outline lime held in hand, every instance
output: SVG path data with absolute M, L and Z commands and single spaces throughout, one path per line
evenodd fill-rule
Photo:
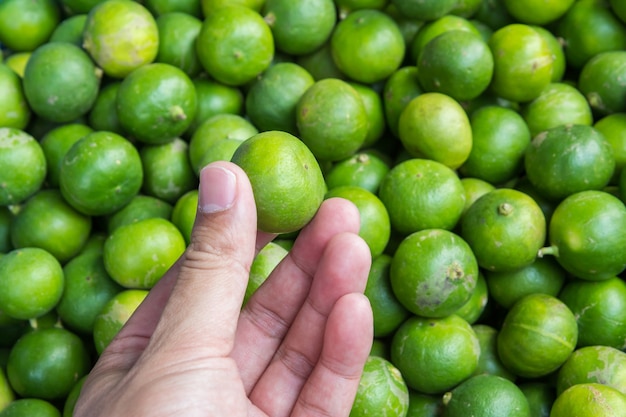
M 258 223 L 259 230 L 272 233 L 286 233 L 298 230 L 310 221 L 317 211 L 324 198 L 326 187 L 323 176 L 317 161 L 307 146 L 296 137 L 288 133 L 280 131 L 268 131 L 254 135 L 242 143 L 234 153 L 232 161 L 241 167 L 247 174 L 251 183 L 257 207 Z

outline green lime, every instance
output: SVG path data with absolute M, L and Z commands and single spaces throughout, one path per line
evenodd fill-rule
M 530 416 L 537 417 L 549 417 L 551 408 L 556 397 L 556 394 L 553 385 L 547 382 L 541 381 L 532 381 L 528 382 L 518 383 L 518 386 L 525 395 L 530 407 Z
M 468 19 L 450 14 L 448 14 L 435 20 L 427 22 L 421 25 L 414 37 L 411 41 L 409 53 L 411 62 L 416 63 L 425 45 L 438 36 L 448 31 L 458 30 L 474 34 L 480 37 L 480 33 L 477 29 Z
M 479 270 L 476 281 L 476 285 L 469 299 L 453 313 L 466 320 L 469 324 L 473 324 L 478 321 L 486 309 L 489 299 L 488 287 L 487 286 L 486 281 L 483 275 Z
M 465 204 L 463 188 L 459 178 L 453 170 L 438 162 L 424 159 L 410 159 L 394 166 L 385 177 L 380 185 L 379 196 L 388 211 L 393 228 L 404 234 L 409 234 L 420 230 L 437 228 L 449 230 L 453 229 L 459 220 Z
M 578 384 L 569 388 L 556 398 L 551 410 L 550 417 L 564 417 L 576 415 L 578 417 L 593 417 L 608 416 L 622 417 L 626 415 L 626 396 L 615 389 L 608 386 L 596 383 L 585 383 L 583 384 Z
M 90 366 L 90 359 L 86 348 L 82 340 L 72 332 L 61 328 L 51 327 L 30 332 L 21 337 L 12 348 L 7 365 L 7 375 L 12 386 L 21 397 L 32 397 L 47 400 L 64 399 L 78 379 L 88 373 Z
M 385 254 L 380 255 L 380 256 L 373 258 L 366 287 L 364 293 L 368 298 L 372 308 L 374 320 L 374 337 L 385 337 L 391 335 L 410 314 L 408 310 L 399 302 L 392 289 L 390 278 L 390 272 L 392 257 Z
M 546 28 L 541 26 L 531 25 L 531 26 L 545 41 L 552 54 L 553 60 L 552 82 L 560 82 L 564 77 L 566 69 L 566 59 L 564 50 L 563 39 L 557 36 Z
M 626 283 L 620 278 L 614 277 L 601 281 L 569 280 L 565 285 L 559 295 L 559 299 L 564 302 L 575 315 L 578 325 L 578 347 L 597 345 L 609 346 L 619 349 L 626 349 Z
M 69 14 L 74 14 L 87 13 L 94 7 L 98 4 L 103 2 L 107 0 L 60 0 L 59 3 L 61 3 L 65 11 Z
M 89 126 L 97 131 L 108 131 L 122 135 L 126 134 L 120 124 L 116 108 L 116 103 L 117 93 L 122 81 L 112 81 L 102 86 L 94 103 L 87 117 Z
M 191 166 L 189 155 L 189 146 L 187 142 L 179 138 L 175 138 L 174 140 L 168 143 L 157 145 L 146 145 L 139 150 L 144 172 L 144 179 L 142 188 L 145 193 L 163 200 L 170 203 L 174 203 L 178 198 L 188 191 L 196 188 L 198 180 Z
M 399 136 L 403 145 L 410 154 L 416 157 L 422 157 L 439 162 L 453 169 L 460 167 L 468 159 L 472 146 L 472 132 L 470 122 L 466 113 L 458 102 L 449 96 L 435 92 L 421 94 L 410 101 L 401 113 L 399 120 Z
M 423 92 L 418 80 L 418 70 L 416 66 L 404 66 L 399 69 L 389 76 L 385 82 L 382 94 L 385 114 L 388 128 L 395 137 L 399 137 L 399 122 L 400 116 L 405 107 L 417 96 Z
M 418 76 L 421 85 L 426 91 L 443 93 L 459 101 L 474 99 L 487 90 L 492 78 L 494 66 L 494 60 L 490 49 L 486 43 L 479 35 L 474 35 L 470 32 L 458 30 L 451 30 L 443 33 L 424 45 L 417 60 Z
M 503 0 L 489 0 L 487 1 L 483 1 L 477 11 L 474 17 L 477 20 L 485 24 L 493 30 L 497 30 L 509 24 L 514 23 L 514 20 L 507 10 Z
M 501 28 L 494 32 L 488 43 L 491 49 L 494 59 L 494 69 L 491 90 L 497 95 L 505 99 L 517 102 L 526 102 L 535 99 L 552 80 L 553 63 L 554 59 L 547 43 L 540 34 L 529 25 L 514 23 Z
M 516 182 L 514 188 L 519 191 L 523 192 L 533 198 L 539 206 L 544 214 L 546 220 L 546 224 L 549 224 L 552 214 L 558 203 L 553 200 L 548 199 L 541 195 L 533 184 L 528 180 L 527 176 L 521 176 Z
M 539 250 L 545 244 L 546 230 L 546 223 L 543 213 L 535 201 L 529 195 L 513 189 L 501 188 L 492 191 L 484 195 L 474 202 L 464 214 L 461 223 L 461 237 L 465 239 L 472 249 L 480 267 L 490 271 L 504 271 L 518 269 L 530 264 L 536 259 Z
M 258 12 L 260 12 L 265 0 L 200 0 L 204 16 L 207 16 L 217 9 L 221 7 L 232 5 L 238 5 L 246 7 Z
M 15 400 L 15 394 L 13 391 L 7 378 L 4 370 L 6 366 L 6 362 L 2 362 L 4 363 L 0 367 L 0 413 L 12 402 Z M 8 355 L 6 359 L 8 361 Z
M 274 242 L 270 242 L 259 251 L 251 264 L 248 282 L 244 296 L 243 304 L 245 305 L 256 291 L 265 281 L 276 267 L 288 253 L 286 249 Z
M 98 131 L 87 135 L 74 144 L 65 155 L 60 173 L 60 188 L 64 198 L 75 208 L 82 213 L 90 215 L 103 215 L 113 213 L 125 205 L 139 192 L 143 179 L 143 174 L 140 156 L 133 144 L 123 137 L 111 132 Z
M 528 127 L 524 120 L 517 111 L 499 106 L 488 105 L 475 110 L 470 117 L 470 121 L 472 132 L 472 148 L 466 161 L 459 167 L 459 171 L 462 175 L 477 178 L 492 184 L 503 184 L 517 176 L 522 172 L 525 152 L 531 141 L 531 135 Z
M 497 417 L 501 416 L 516 417 L 530 417 L 530 409 L 527 399 L 517 385 L 508 379 L 495 375 L 484 374 L 474 376 L 464 381 L 450 391 L 444 394 L 443 401 L 444 406 L 443 417 L 463 417 L 469 415 L 479 415 L 483 417 Z
M 425 318 L 414 316 L 406 320 L 394 334 L 391 343 L 391 361 L 400 371 L 409 387 L 422 393 L 431 394 L 441 394 L 451 389 L 471 376 L 477 367 L 480 353 L 480 347 L 478 339 L 472 327 L 464 320 L 454 314 L 443 318 Z
M 499 358 L 507 369 L 517 376 L 529 378 L 535 378 L 547 375 L 557 370 L 568 358 L 575 349 L 578 334 L 576 320 L 571 310 L 561 301 L 555 297 L 545 294 L 536 293 L 524 297 L 515 303 L 507 312 L 497 337 L 497 346 Z
M 12 402 L 5 408 L 0 411 L 0 416 L 5 417 L 28 417 L 32 416 L 43 417 L 61 417 L 60 411 L 50 402 L 42 399 L 34 398 L 21 398 Z
M 280 51 L 292 55 L 304 55 L 315 51 L 329 39 L 337 21 L 337 12 L 335 4 L 332 0 L 310 0 L 306 2 L 294 2 L 290 0 L 265 0 L 262 11 L 265 20 L 270 26 L 276 47 Z
M 236 87 L 228 86 L 212 80 L 201 78 L 197 78 L 192 81 L 195 87 L 197 100 L 197 108 L 196 115 L 186 133 L 187 136 L 191 137 L 202 123 L 217 114 L 226 113 L 241 115 L 244 109 L 245 101 L 244 95 L 240 89 Z
M 457 0 L 424 0 L 420 1 L 406 0 L 391 0 L 391 3 L 395 5 L 400 13 L 409 18 L 425 21 L 435 20 L 447 14 L 453 10 L 457 3 Z
M 623 393 L 626 393 L 626 355 L 623 351 L 613 347 L 601 345 L 592 345 L 576 349 L 563 365 L 559 369 L 556 379 L 556 393 L 560 394 L 571 386 L 583 383 L 598 383 L 612 387 Z
M 176 226 L 168 220 L 162 218 L 154 217 L 145 219 L 118 227 L 111 233 L 104 244 L 103 255 L 104 265 L 106 270 L 114 281 L 126 288 L 139 289 L 151 289 L 184 252 L 186 247 L 184 238 Z
M 370 249 L 372 257 L 377 257 L 383 252 L 387 245 L 390 235 L 390 224 L 389 215 L 385 206 L 379 198 L 372 192 L 356 186 L 343 186 L 333 188 L 327 192 L 325 198 L 339 197 L 351 201 L 358 209 L 360 216 L 360 229 L 359 234 L 365 241 Z
M 191 242 L 191 234 L 197 211 L 198 203 L 198 190 L 193 190 L 184 194 L 175 202 L 171 215 L 170 220 L 179 230 L 182 234 L 187 245 Z
M 0 3 L 0 43 L 5 47 L 15 52 L 26 51 L 32 51 L 47 41 L 58 24 L 60 20 L 60 10 L 58 4 L 53 0 L 36 0 L 32 1 L 14 0 L 5 0 Z
M 13 53 L 7 57 L 4 61 L 4 65 L 5 64 L 11 69 L 21 78 L 23 78 L 25 68 L 29 59 L 33 52 L 19 52 L 17 53 Z
M 64 156 L 74 143 L 95 130 L 86 125 L 77 123 L 68 123 L 54 128 L 44 135 L 40 140 L 40 144 L 45 155 L 47 168 L 46 182 L 49 187 L 58 187 L 60 172 Z
M 626 87 L 623 86 L 622 81 L 626 73 L 626 51 L 607 51 L 595 55 L 588 60 L 581 69 L 578 81 L 578 87 L 580 91 L 587 99 L 592 109 L 603 115 L 626 111 L 626 100 L 623 95 L 626 95 Z
M 345 79 L 348 77 L 339 70 L 332 56 L 331 47 L 330 42 L 326 42 L 317 50 L 309 54 L 297 56 L 295 62 L 309 72 L 316 81 L 327 78 Z
M 626 236 L 621 232 L 626 225 L 626 208 L 623 202 L 611 194 L 601 191 L 584 191 L 569 196 L 556 207 L 549 225 L 549 235 L 550 246 L 542 249 L 541 254 L 553 254 L 564 269 L 578 278 L 598 281 L 614 277 L 621 273 L 626 267 Z
M 35 50 L 29 59 L 25 69 L 23 81 L 24 92 L 29 105 L 36 114 L 45 119 L 55 122 L 67 122 L 72 121 L 86 114 L 91 108 L 97 97 L 100 81 L 100 74 L 86 52 L 76 45 L 62 42 L 56 42 L 43 45 Z
M 520 268 L 509 271 L 496 272 L 485 270 L 485 277 L 488 287 L 490 297 L 501 306 L 507 309 L 511 308 L 517 301 L 527 295 L 538 293 L 547 294 L 553 296 L 557 296 L 566 281 L 567 275 L 565 271 L 554 259 L 545 257 L 543 258 L 538 258 L 530 264 Z
M 551 83 L 540 93 L 538 97 L 523 106 L 521 113 L 528 126 L 532 137 L 546 130 L 563 125 L 573 124 L 590 126 L 593 122 L 592 110 L 584 95 L 577 89 L 571 85 L 564 83 Z
M 62 417 L 73 417 L 74 409 L 80 395 L 82 388 L 87 377 L 87 375 L 85 375 L 76 382 L 71 390 L 68 394 L 63 404 L 63 413 Z
M 63 294 L 56 308 L 58 314 L 64 325 L 77 332 L 84 334 L 90 334 L 93 330 L 95 318 L 106 303 L 123 288 L 112 280 L 106 271 L 101 254 L 87 253 L 78 256 L 69 261 L 63 268 L 65 277 Z
M 258 77 L 252 84 L 245 97 L 245 106 L 246 114 L 254 125 L 262 131 L 271 130 L 282 130 L 297 135 L 296 116 L 296 106 L 302 96 L 315 82 L 312 76 L 302 67 L 290 61 L 273 65 Z
M 480 354 L 478 364 L 473 375 L 479 375 L 483 374 L 496 375 L 512 381 L 516 381 L 516 376 L 506 369 L 499 358 L 497 350 L 497 339 L 499 330 L 487 324 L 474 324 L 472 327 L 478 339 L 480 347 Z
M 198 17 L 182 12 L 169 12 L 160 15 L 156 18 L 156 22 L 159 33 L 159 41 L 158 52 L 154 62 L 166 63 L 176 67 L 184 71 L 188 76 L 193 77 L 199 74 L 201 70 L 201 66 L 196 51 L 195 42 L 202 26 L 202 22 Z
M 0 172 L 0 205 L 8 205 L 20 203 L 40 189 L 45 181 L 47 165 L 45 155 L 39 142 L 25 131 L 19 129 L 6 127 L 0 129 L 0 165 L 4 168 Z
M 241 141 L 248 139 L 259 132 L 255 126 L 247 119 L 242 116 L 235 114 L 226 113 L 213 116 L 206 120 L 196 129 L 189 142 L 189 156 L 191 167 L 197 175 L 203 167 L 203 160 L 207 152 L 214 144 L 223 139 L 231 139 Z
M 75 44 L 77 46 L 82 46 L 83 40 L 83 32 L 87 18 L 87 14 L 79 14 L 70 16 L 61 21 L 52 33 L 48 42 L 66 42 Z
M 395 21 L 382 11 L 371 9 L 363 9 L 352 12 L 337 24 L 330 39 L 332 56 L 338 68 L 352 80 L 364 83 L 373 83 L 384 80 L 398 69 L 403 62 L 405 50 L 404 39 Z
M 11 234 L 10 230 L 14 215 L 12 211 L 7 206 L 0 206 L 0 254 L 3 254 L 13 249 L 11 241 Z
M 44 249 L 55 257 L 62 265 L 78 254 L 89 238 L 92 228 L 92 219 L 76 210 L 67 203 L 58 189 L 42 189 L 26 201 L 13 219 L 11 227 L 11 240 L 14 248 L 36 247 Z
M 469 300 L 476 286 L 478 271 L 478 264 L 468 244 L 460 237 L 452 232 L 441 229 L 426 229 L 411 234 L 404 239 L 394 253 L 390 271 L 390 279 L 394 293 L 403 306 L 416 315 L 423 317 L 445 317 L 455 312 Z
M 576 69 L 582 68 L 587 61 L 601 52 L 617 50 L 622 50 L 626 48 L 626 27 L 609 8 L 605 0 L 577 0 L 569 9 L 558 22 L 554 30 L 556 35 L 563 39 L 566 59 L 569 68 Z
M 24 320 L 39 317 L 50 311 L 56 306 L 62 295 L 64 280 L 62 267 L 58 260 L 51 254 L 43 249 L 37 248 L 22 248 L 13 250 L 0 258 L 0 310 L 11 317 Z
M 527 0 L 523 2 L 515 0 L 502 0 L 508 12 L 518 21 L 522 23 L 540 25 L 545 25 L 555 21 L 565 14 L 576 0 Z
M 147 8 L 158 18 L 162 15 L 169 13 L 182 13 L 197 18 L 202 18 L 203 16 L 201 4 L 201 0 L 145 0 L 144 3 Z
M 239 5 L 216 8 L 206 15 L 196 42 L 197 53 L 202 66 L 211 77 L 224 84 L 238 86 L 248 83 L 269 67 L 274 53 L 274 43 L 271 30 L 260 14 L 249 8 Z
M 368 128 L 367 113 L 362 99 L 357 91 L 347 82 L 337 79 L 325 79 L 317 81 L 302 95 L 296 107 L 296 120 L 300 138 L 317 159 L 333 161 L 344 159 L 354 154 L 362 145 L 366 139 Z
M 478 10 L 482 3 L 482 0 L 459 0 L 456 5 L 451 12 L 452 14 L 467 18 L 472 17 L 476 14 Z
M 158 28 L 154 17 L 144 6 L 137 2 L 125 0 L 109 0 L 96 4 L 89 12 L 85 26 L 83 47 L 107 76 L 115 78 L 123 78 L 134 70 L 146 64 L 153 62 L 158 53 L 159 43 L 159 37 Z
M 7 64 L 0 64 L 0 93 L 3 98 L 0 104 L 0 126 L 19 129 L 23 129 L 27 126 L 31 116 L 31 112 L 25 97 L 20 76 L 13 71 Z
M 341 186 L 356 186 L 367 190 L 378 195 L 378 190 L 381 182 L 390 169 L 390 164 L 380 155 L 375 152 L 369 151 L 363 151 L 357 153 L 350 157 L 341 161 L 336 162 L 325 174 L 326 183 L 329 189 Z
M 213 162 L 220 161 L 230 161 L 235 152 L 243 140 L 236 139 L 222 138 L 213 143 L 206 151 L 200 161 L 199 165 L 203 167 Z
M 406 416 L 409 404 L 409 390 L 401 372 L 390 361 L 378 356 L 369 356 L 365 362 L 363 372 L 361 376 L 353 405 L 350 413 L 350 417 L 362 417 L 370 415 L 372 410 L 376 410 L 377 415 L 386 416 Z
M 593 126 L 598 131 L 604 136 L 611 145 L 613 149 L 613 153 L 615 160 L 615 168 L 611 183 L 618 184 L 620 175 L 626 165 L 626 113 L 614 113 L 597 119 Z
M 406 417 L 436 417 L 441 416 L 443 405 L 441 396 L 420 393 L 410 389 L 409 394 L 409 408 Z
M 465 177 L 460 179 L 463 186 L 465 197 L 465 203 L 463 211 L 463 215 L 475 201 L 483 195 L 495 189 L 495 186 L 488 182 L 477 178 Z
M 233 156 L 232 161 L 241 167 L 247 174 L 251 182 L 257 209 L 258 228 L 263 231 L 273 233 L 286 233 L 299 230 L 313 218 L 324 198 L 326 187 L 319 165 L 313 154 L 302 141 L 288 133 L 280 131 L 268 131 L 254 135 L 242 143 Z
M 99 356 L 115 337 L 120 330 L 139 306 L 148 294 L 148 290 L 134 289 L 127 289 L 118 293 L 109 300 L 95 318 L 93 329 L 93 338 L 96 351 Z
M 156 197 L 139 194 L 132 198 L 130 202 L 119 210 L 114 213 L 107 218 L 107 230 L 110 235 L 116 229 L 122 226 L 140 221 L 149 218 L 158 217 L 169 220 L 173 210 L 173 206 L 167 202 Z
M 190 78 L 180 69 L 169 64 L 159 63 L 153 63 L 138 68 L 125 77 L 119 88 L 116 99 L 116 111 L 121 126 L 130 135 L 141 142 L 154 145 L 166 143 L 181 135 L 187 130 L 195 116 L 197 104 L 197 99 L 194 86 Z
M 363 148 L 367 148 L 373 146 L 382 138 L 385 133 L 386 125 L 383 103 L 380 93 L 370 86 L 354 82 L 350 82 L 350 84 L 357 92 L 361 98 L 364 106 L 368 121 L 368 128 L 365 140 L 361 146 Z

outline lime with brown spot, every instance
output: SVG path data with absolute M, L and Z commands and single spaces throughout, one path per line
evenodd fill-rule
M 269 67 L 274 54 L 274 42 L 271 30 L 259 13 L 247 7 L 239 5 L 230 5 L 225 7 L 218 7 L 207 13 L 196 41 L 197 54 L 203 68 L 214 79 L 227 85 L 240 86 L 251 81 Z
M 269 131 L 256 134 L 243 142 L 232 157 L 232 161 L 241 167 L 247 174 L 251 182 L 257 209 L 258 229 L 272 233 L 286 233 L 299 230 L 310 221 L 323 201 L 326 188 L 323 176 L 318 163 L 314 156 L 304 143 L 296 137 L 288 133 L 280 131 Z
M 556 393 L 560 394 L 571 386 L 583 383 L 599 383 L 613 388 L 621 392 L 626 395 L 626 353 L 619 349 L 612 347 L 599 344 L 579 348 L 575 350 L 567 360 L 560 368 L 556 376 Z
M 535 201 L 525 193 L 513 189 L 502 188 L 491 191 L 479 198 L 465 213 L 462 218 L 460 235 L 467 241 L 475 255 L 479 265 L 486 270 L 495 271 L 504 271 L 518 269 L 530 264 L 535 260 L 539 251 L 544 246 L 546 235 L 546 222 L 542 211 Z
M 470 324 L 473 324 L 479 320 L 484 313 L 489 303 L 489 296 L 487 284 L 483 274 L 479 270 L 476 281 L 476 285 L 469 298 L 461 307 L 457 309 L 454 313 L 465 320 Z
M 426 229 L 412 234 L 404 238 L 394 253 L 390 273 L 390 278 L 393 290 L 399 301 L 412 313 L 422 317 L 445 317 L 452 314 L 469 300 L 476 286 L 478 275 L 478 264 L 468 244 L 460 237 L 452 232 L 441 229 Z
M 134 70 L 146 64 L 153 62 L 158 53 L 159 37 L 157 25 L 154 16 L 141 4 L 133 1 L 123 0 L 106 0 L 93 7 L 89 12 L 85 26 L 83 47 L 107 76 L 115 78 L 123 78 Z
M 147 144 L 161 144 L 169 142 L 181 135 L 187 130 L 196 114 L 197 100 L 194 86 L 190 78 L 180 69 L 170 64 L 154 63 L 140 67 L 126 76 L 119 87 L 116 98 L 116 110 L 120 125 L 129 135 L 137 140 Z
M 67 202 L 79 211 L 85 214 L 95 216 L 113 213 L 128 203 L 140 190 L 143 180 L 143 173 L 140 156 L 135 146 L 125 138 L 111 132 L 97 131 L 82 138 L 69 149 L 64 158 L 59 177 L 60 189 Z
M 319 160 L 337 161 L 353 155 L 362 145 L 366 138 L 368 130 L 367 112 L 359 93 L 347 82 L 337 79 L 324 79 L 315 82 L 302 96 L 298 102 L 296 109 L 296 120 L 299 133 L 299 137 Z
M 463 211 L 465 203 L 465 197 L 463 187 L 458 176 L 453 170 L 438 162 L 425 159 L 409 159 L 394 166 L 384 178 L 380 185 L 379 196 L 389 213 L 392 227 L 403 235 L 426 229 L 441 229 L 452 230 L 457 224 Z

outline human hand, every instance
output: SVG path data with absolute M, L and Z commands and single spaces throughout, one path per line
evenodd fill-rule
M 368 247 L 358 235 L 359 217 L 355 206 L 343 199 L 329 199 L 323 203 L 314 219 L 300 233 L 291 251 L 241 310 L 253 255 L 274 237 L 256 230 L 256 212 L 251 186 L 245 173 L 236 165 L 218 161 L 201 172 L 198 212 L 190 244 L 185 253 L 158 283 L 100 357 L 85 383 L 75 409 L 75 416 L 228 416 L 349 416 L 364 364 L 370 350 L 373 335 L 372 314 L 367 298 L 363 295 L 371 260 Z

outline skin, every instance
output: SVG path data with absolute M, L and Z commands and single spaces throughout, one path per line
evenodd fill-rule
M 368 247 L 358 235 L 359 223 L 358 211 L 352 203 L 338 198 L 325 200 L 312 222 L 302 230 L 291 251 L 242 310 L 241 304 L 254 254 L 275 236 L 256 231 L 256 211 L 250 183 L 242 170 L 230 162 L 215 162 L 200 173 L 199 206 L 190 244 L 185 253 L 151 291 L 147 298 L 100 357 L 85 383 L 75 410 L 76 417 L 121 415 L 132 416 L 349 416 L 373 336 L 372 312 L 368 300 L 363 294 L 371 261 Z

